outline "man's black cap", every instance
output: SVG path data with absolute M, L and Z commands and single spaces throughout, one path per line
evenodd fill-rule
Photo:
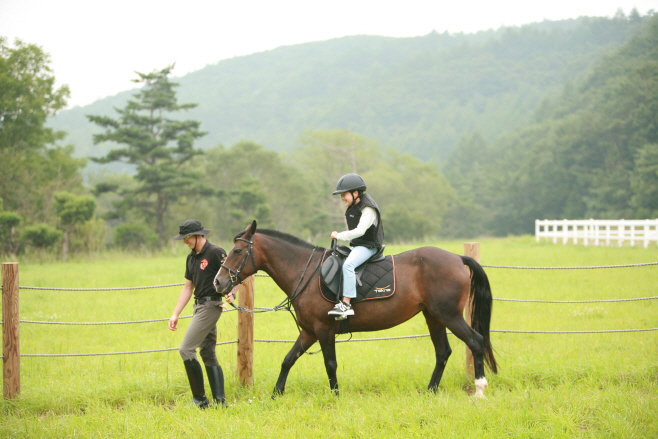
M 179 235 L 177 235 L 172 239 L 181 240 L 188 236 L 193 235 L 205 235 L 210 232 L 210 229 L 204 229 L 200 221 L 196 220 L 188 220 L 179 225 Z

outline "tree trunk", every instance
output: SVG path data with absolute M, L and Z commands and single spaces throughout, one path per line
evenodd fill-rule
M 63 261 L 66 262 L 68 253 L 70 231 L 68 229 L 64 231 L 63 236 Z
M 18 239 L 15 239 L 16 234 L 15 227 L 12 227 L 10 233 L 9 243 L 9 247 L 10 253 L 16 255 L 20 246 L 20 243 Z
M 166 244 L 166 240 L 164 230 L 164 216 L 166 212 L 167 208 L 167 204 L 162 193 L 157 193 L 156 218 L 156 231 L 159 237 L 159 247 L 162 248 Z

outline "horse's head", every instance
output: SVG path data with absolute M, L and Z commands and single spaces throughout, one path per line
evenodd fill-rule
M 236 285 L 243 282 L 245 279 L 258 271 L 253 246 L 254 235 L 258 226 L 255 219 L 246 229 L 234 238 L 234 245 L 223 262 L 220 269 L 214 279 L 214 286 L 217 292 L 221 294 L 227 294 Z

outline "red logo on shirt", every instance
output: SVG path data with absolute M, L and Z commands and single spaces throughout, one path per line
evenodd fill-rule
M 201 262 L 200 266 L 201 270 L 205 270 L 205 269 L 208 265 L 208 261 L 207 259 L 203 259 Z

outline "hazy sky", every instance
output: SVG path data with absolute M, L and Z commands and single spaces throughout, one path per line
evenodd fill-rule
M 403 37 L 425 35 L 433 30 L 470 33 L 480 30 L 581 16 L 613 16 L 619 7 L 628 15 L 635 6 L 643 16 L 651 9 L 658 10 L 658 0 L 552 0 L 540 2 L 524 0 L 411 0 L 386 2 L 381 0 L 272 0 L 268 1 L 180 0 L 117 0 L 109 1 L 79 0 L 0 0 L 0 36 L 8 37 L 13 45 L 14 38 L 39 45 L 51 56 L 53 69 L 59 84 L 68 84 L 71 90 L 70 106 L 85 105 L 98 99 L 133 87 L 134 71 L 149 72 L 175 62 L 174 76 L 179 76 L 224 59 L 272 49 L 281 46 L 359 34 Z

